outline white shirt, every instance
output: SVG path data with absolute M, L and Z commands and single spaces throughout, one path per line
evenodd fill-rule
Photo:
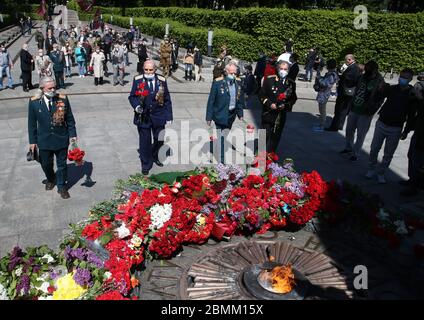
M 281 61 L 282 60 L 288 62 L 291 66 L 292 62 L 291 64 L 290 59 L 291 54 L 286 52 L 286 53 L 281 54 L 278 58 L 277 61 Z

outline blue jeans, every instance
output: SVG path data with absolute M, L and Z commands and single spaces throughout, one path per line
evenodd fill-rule
M 64 68 L 66 76 L 69 77 L 71 76 L 71 67 L 69 66 L 65 66 L 65 68 Z
M 79 69 L 79 73 L 80 77 L 81 75 L 85 75 L 86 71 L 85 65 L 85 61 L 77 61 Z
M 0 66 L 0 75 L 1 79 L 0 88 L 1 90 L 3 87 L 3 79 L 2 81 L 3 76 L 3 72 L 4 70 L 8 79 L 8 87 L 11 88 L 13 87 L 13 80 L 10 71 L 10 66 L 6 65 L 8 66 Z
M 312 79 L 313 73 L 313 67 L 306 66 L 306 70 L 305 79 L 309 81 Z

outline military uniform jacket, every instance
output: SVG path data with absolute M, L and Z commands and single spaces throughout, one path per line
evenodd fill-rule
M 239 118 L 243 117 L 243 109 L 245 104 L 242 84 L 240 79 L 238 77 L 235 81 L 236 93 L 236 98 L 235 113 L 230 115 L 229 109 L 230 99 L 231 99 L 230 94 L 229 87 L 226 81 L 223 76 L 218 78 L 213 81 L 207 104 L 206 121 L 214 120 L 215 124 L 226 125 L 230 125 L 235 119 L 236 114 Z
M 145 98 L 141 99 L 135 93 L 140 90 L 138 86 L 142 83 L 145 83 L 145 89 L 148 90 L 148 81 L 143 75 L 139 75 L 134 78 L 132 88 L 128 98 L 130 103 L 134 110 L 134 123 L 135 125 L 146 128 L 164 126 L 167 121 L 173 121 L 172 103 L 166 80 L 163 76 L 157 75 L 156 74 L 153 80 L 154 84 L 154 91 L 149 93 Z M 149 121 L 144 122 L 140 122 L 139 114 L 135 112 L 136 106 L 141 106 L 146 113 Z M 161 99 L 158 93 L 161 89 L 163 93 L 163 102 L 157 99 Z
M 294 81 L 287 77 L 284 81 L 280 81 L 279 77 L 276 75 L 271 75 L 264 79 L 264 82 L 259 94 L 260 101 L 263 105 L 262 116 L 262 122 L 270 123 L 274 123 L 277 117 L 280 112 L 286 112 L 291 111 L 293 106 L 297 99 L 296 92 L 296 85 Z M 274 103 L 282 107 L 275 110 L 271 109 L 271 105 Z M 280 100 L 278 99 L 281 94 L 285 94 L 284 100 Z
M 29 102 L 28 113 L 28 124 L 29 144 L 37 144 L 39 149 L 46 150 L 58 150 L 66 148 L 69 146 L 69 139 L 77 136 L 74 117 L 68 100 L 66 96 L 61 94 L 56 94 L 52 99 L 52 105 L 50 111 L 44 100 L 44 96 L 38 97 L 32 97 Z

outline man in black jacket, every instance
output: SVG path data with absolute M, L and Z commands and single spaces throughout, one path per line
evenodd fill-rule
M 140 75 L 141 74 L 144 72 L 143 69 L 144 63 L 148 58 L 147 49 L 146 44 L 147 46 L 147 39 L 145 38 L 143 38 L 141 42 L 141 44 L 140 42 L 137 49 L 138 51 L 138 58 L 137 71 Z
M 23 86 L 23 91 L 26 92 L 34 88 L 32 84 L 32 80 L 31 78 L 34 62 L 32 55 L 28 52 L 28 44 L 24 43 L 20 52 L 21 69 L 22 73 L 21 78 L 22 78 Z
M 297 53 L 293 53 L 290 57 L 290 61 L 292 64 L 289 71 L 288 78 L 293 79 L 291 80 L 296 81 L 299 71 L 298 59 L 299 57 Z
M 361 72 L 352 53 L 345 56 L 345 61 L 347 68 L 343 73 L 340 78 L 337 89 L 337 96 L 334 116 L 331 123 L 330 127 L 324 129 L 327 131 L 332 131 L 336 132 L 343 129 L 346 117 L 350 110 L 352 100 L 355 93 L 355 90 L 361 75 Z
M 53 44 L 57 43 L 56 39 L 55 38 L 51 29 L 50 28 L 47 32 L 47 36 L 45 40 L 45 49 L 47 53 L 48 56 L 53 49 Z

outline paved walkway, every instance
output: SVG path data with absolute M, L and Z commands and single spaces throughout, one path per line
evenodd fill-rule
M 140 165 L 137 152 L 138 138 L 136 127 L 132 124 L 133 113 L 127 99 L 131 86 L 132 77 L 136 74 L 136 55 L 130 54 L 131 65 L 127 69 L 125 86 L 112 86 L 110 75 L 103 86 L 95 87 L 93 77 L 78 78 L 77 67 L 73 67 L 73 77 L 67 81 L 67 89 L 63 91 L 69 95 L 76 121 L 80 147 L 86 151 L 86 165 L 80 169 L 69 163 L 70 194 L 72 199 L 62 200 L 55 190 L 47 192 L 41 182 L 44 178 L 39 163 L 27 162 L 25 156 L 28 149 L 27 124 L 27 111 L 28 99 L 33 92 L 24 93 L 20 84 L 13 90 L 0 90 L 0 197 L 0 257 L 17 244 L 23 247 L 45 243 L 55 249 L 62 236 L 68 232 L 68 224 L 84 219 L 93 204 L 111 197 L 115 181 L 140 171 Z M 325 179 L 344 179 L 362 186 L 365 190 L 378 193 L 392 206 L 418 200 L 399 198 L 397 180 L 407 178 L 407 151 L 410 140 L 401 141 L 394 157 L 388 177 L 388 185 L 378 185 L 376 181 L 363 179 L 367 166 L 367 159 L 375 123 L 374 119 L 359 161 L 354 164 L 337 154 L 344 146 L 344 133 L 312 133 L 312 126 L 317 120 L 316 114 L 318 110 L 314 90 L 300 83 L 298 93 L 299 99 L 288 119 L 279 149 L 279 156 L 294 158 L 297 169 L 301 171 L 314 169 L 321 173 Z M 179 81 L 169 78 L 169 85 L 173 103 L 174 121 L 170 128 L 179 129 L 183 120 L 190 121 L 190 129 L 205 128 L 205 109 L 211 81 L 197 83 L 181 81 L 184 74 L 179 70 L 174 74 Z M 260 107 L 256 99 L 253 109 L 245 111 L 245 119 L 258 127 Z M 160 171 L 192 169 L 193 166 L 181 165 L 161 168 Z M 83 185 L 87 172 L 95 183 L 91 186 Z M 20 70 L 18 62 L 13 70 L 14 80 L 19 79 Z M 36 42 L 31 38 L 29 49 L 31 53 L 36 53 Z M 328 104 L 328 113 L 332 116 L 334 105 L 334 100 Z M 19 50 L 21 44 L 17 41 L 10 50 Z M 33 72 L 33 83 L 37 82 L 39 77 Z M 236 120 L 236 126 L 245 126 Z M 159 171 L 155 166 L 152 173 Z M 193 143 L 185 140 L 180 143 Z

